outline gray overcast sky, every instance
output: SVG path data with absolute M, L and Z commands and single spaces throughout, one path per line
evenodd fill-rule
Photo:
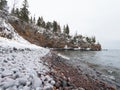
M 71 31 L 69 32 L 74 35 L 77 30 L 77 33 L 89 36 L 96 36 L 97 40 L 101 43 L 103 48 L 120 49 L 120 0 L 28 0 L 29 4 L 29 9 L 33 17 L 35 13 L 36 18 L 37 17 L 42 15 L 46 22 L 47 21 L 51 21 L 55 20 L 58 21 L 61 25 L 61 26 L 65 24 L 69 24 Z M 14 0 L 8 0 L 9 5 L 11 6 Z M 18 2 L 18 6 L 20 2 L 21 4 L 23 0 L 17 0 L 19 3 Z

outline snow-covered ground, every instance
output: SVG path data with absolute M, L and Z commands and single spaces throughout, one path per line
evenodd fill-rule
M 40 59 L 44 56 L 49 52 L 49 50 L 32 44 L 25 40 L 15 32 L 14 28 L 4 19 L 0 18 L 0 26 L 1 30 L 0 33 L 1 36 L 3 35 L 4 37 L 0 37 L 0 90 L 45 90 L 49 88 L 52 88 L 55 82 L 50 76 L 46 74 L 49 70 L 48 66 L 45 64 L 43 63 L 45 62 Z M 6 37 L 5 36 L 7 35 L 11 35 L 11 39 L 9 39 Z
M 5 90 L 3 89 L 12 90 L 39 90 L 44 89 L 48 87 L 51 88 L 54 83 L 53 79 L 49 76 L 45 74 L 48 70 L 49 72 L 49 68 L 42 63 L 44 63 L 40 58 L 45 55 L 49 52 L 49 50 L 42 48 L 33 48 L 35 49 L 25 48 L 26 49 L 21 48 L 17 49 L 19 48 L 9 46 L 9 43 L 7 47 L 7 43 L 5 41 L 6 46 L 3 46 L 3 41 L 1 46 L 1 42 L 0 43 L 0 90 Z M 42 76 L 37 76 L 40 75 Z M 0 40 L 1 41 L 1 38 Z

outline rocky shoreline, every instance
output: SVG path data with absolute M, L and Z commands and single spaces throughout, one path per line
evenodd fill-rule
M 108 84 L 107 82 L 97 79 L 96 79 L 92 77 L 88 74 L 85 74 L 83 70 L 81 69 L 83 68 L 79 68 L 79 69 L 74 67 L 74 66 L 65 62 L 66 60 L 63 58 L 59 56 L 53 51 L 52 51 L 44 57 L 41 59 L 46 63 L 47 61 L 48 65 L 49 69 L 50 67 L 50 72 L 47 73 L 56 81 L 54 82 L 56 82 L 54 86 L 53 90 L 118 90 L 115 88 L 117 87 L 111 84 Z

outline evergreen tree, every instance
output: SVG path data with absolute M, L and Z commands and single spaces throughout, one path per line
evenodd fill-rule
M 35 25 L 36 23 L 36 19 L 34 15 L 33 22 Z
M 33 20 L 31 15 L 30 22 L 31 23 L 33 23 Z
M 64 29 L 63 33 L 69 35 L 69 26 L 67 25 L 63 27 L 63 31 Z
M 23 3 L 23 7 L 21 9 L 20 14 L 20 18 L 24 21 L 28 22 L 29 21 L 29 17 L 28 4 L 27 0 L 24 0 Z
M 53 21 L 53 32 L 57 32 L 58 26 L 57 22 L 55 21 Z
M 69 26 L 67 24 L 66 29 L 66 34 L 69 35 Z
M 39 17 L 37 21 L 37 25 L 40 26 L 41 26 L 41 18 Z
M 7 6 L 7 1 L 5 0 L 0 0 L 0 10 L 6 10 Z
M 91 38 L 91 39 L 94 44 L 96 42 L 96 38 L 94 37 Z
M 20 17 L 20 11 L 17 7 L 14 14 L 14 15 L 18 17 L 19 19 Z
M 42 27 L 46 28 L 45 27 L 45 21 L 42 22 Z
M 51 22 L 47 22 L 46 25 L 46 27 L 45 28 L 49 30 L 53 27 L 52 23 Z
M 15 15 L 15 11 L 17 2 L 17 0 L 14 0 L 13 7 L 11 11 L 11 14 L 14 15 Z
M 61 32 L 61 28 L 59 24 L 57 27 L 57 30 L 60 34 Z
M 37 21 L 37 25 L 45 28 L 45 22 L 43 18 L 44 17 L 39 17 Z
M 13 15 L 15 15 L 15 8 L 12 8 L 11 13 Z
M 89 43 L 91 43 L 91 38 L 87 37 L 86 36 L 86 41 Z

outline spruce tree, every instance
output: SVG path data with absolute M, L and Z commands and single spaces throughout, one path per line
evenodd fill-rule
M 63 29 L 63 33 L 67 35 L 69 35 L 69 26 L 67 24 L 66 26 L 64 25 Z
M 47 22 L 45 28 L 49 30 L 53 27 L 52 23 L 51 22 Z
M 61 33 L 61 29 L 60 25 L 57 25 L 57 30 L 60 34 Z
M 45 28 L 45 21 L 42 22 L 42 27 Z
M 36 19 L 34 15 L 33 22 L 35 25 L 36 23 Z
M 11 14 L 14 15 L 15 15 L 16 6 L 17 2 L 17 0 L 14 0 L 13 5 L 13 9 L 12 7 Z
M 15 8 L 12 8 L 11 13 L 13 15 L 15 15 Z
M 6 10 L 7 6 L 7 1 L 5 0 L 0 0 L 0 10 Z
M 15 14 L 14 15 L 18 17 L 19 19 L 20 17 L 20 10 L 17 8 L 16 7 Z
M 57 32 L 58 26 L 57 22 L 55 21 L 53 21 L 53 32 Z
M 28 22 L 29 21 L 29 17 L 28 4 L 27 0 L 24 0 L 23 3 L 23 7 L 21 9 L 20 14 L 20 18 L 24 21 Z
M 94 44 L 96 42 L 96 38 L 94 37 L 92 37 L 91 40 Z
M 37 21 L 37 25 L 41 27 L 44 27 L 45 29 L 45 22 L 43 18 L 44 17 L 39 17 Z
M 37 21 L 37 25 L 40 26 L 41 26 L 41 18 L 39 17 Z
M 67 24 L 66 29 L 66 34 L 69 35 L 69 26 Z
M 33 19 L 31 15 L 30 22 L 31 23 L 33 23 Z

